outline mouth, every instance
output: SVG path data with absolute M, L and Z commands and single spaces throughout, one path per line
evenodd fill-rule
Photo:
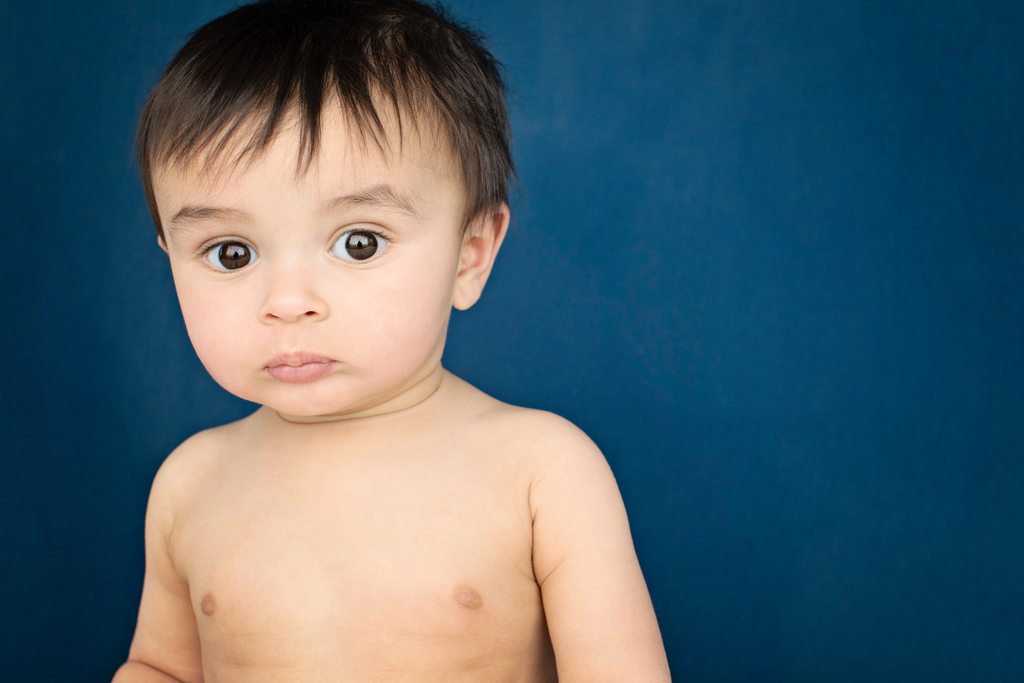
M 279 380 L 292 383 L 299 383 L 310 382 L 325 376 L 331 372 L 338 363 L 334 360 L 317 354 L 305 352 L 299 352 L 279 355 L 272 359 L 265 368 L 269 375 Z

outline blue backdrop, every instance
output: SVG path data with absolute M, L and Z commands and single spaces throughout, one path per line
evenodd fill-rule
M 647 0 L 630 3 L 459 0 L 450 7 L 481 30 L 507 69 L 521 190 L 514 199 L 512 229 L 480 305 L 454 317 L 445 363 L 455 372 L 505 401 L 553 410 L 575 421 L 601 445 L 619 480 L 676 681 L 1024 680 L 1024 370 L 1024 276 L 1023 4 L 1012 2 L 756 2 Z M 132 156 L 134 125 L 142 100 L 188 32 L 234 5 L 214 0 L 0 4 L 3 282 L 3 609 L 0 676 L 11 681 L 107 681 L 127 654 L 141 591 L 145 502 L 152 476 L 167 453 L 187 435 L 252 411 L 206 376 L 185 335 L 165 257 L 155 243 Z

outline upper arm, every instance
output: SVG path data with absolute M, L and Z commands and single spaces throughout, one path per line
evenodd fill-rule
M 653 606 L 634 548 L 624 503 L 609 465 L 598 447 L 572 423 L 552 415 L 539 436 L 556 451 L 532 482 L 530 497 L 533 514 L 534 572 L 539 585 L 556 660 L 559 679 L 562 683 L 613 681 L 620 683 L 670 681 L 669 669 Z
M 199 446 L 194 436 L 172 452 L 157 471 L 152 484 L 146 509 L 144 538 L 145 552 L 145 572 L 136 628 L 129 650 L 129 660 L 142 662 L 187 683 L 203 681 L 200 645 L 197 626 L 192 609 L 187 581 L 179 573 L 172 558 L 169 542 L 178 498 L 175 494 L 188 479 L 190 457 Z

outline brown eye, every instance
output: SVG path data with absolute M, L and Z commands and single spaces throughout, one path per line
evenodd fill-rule
M 216 269 L 224 271 L 237 270 L 249 264 L 254 258 L 255 252 L 246 245 L 236 242 L 225 242 L 212 246 L 206 253 L 207 261 Z
M 363 261 L 369 259 L 377 254 L 387 245 L 387 241 L 378 233 L 365 230 L 350 230 L 341 235 L 332 249 L 333 254 L 344 260 L 355 261 Z

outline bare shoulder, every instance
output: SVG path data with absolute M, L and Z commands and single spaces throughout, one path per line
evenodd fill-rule
M 670 681 L 670 676 L 659 627 L 633 543 L 627 511 L 614 474 L 602 451 L 582 429 L 566 418 L 548 411 L 506 406 L 496 411 L 510 442 L 527 454 L 531 469 L 529 500 L 532 523 L 532 560 L 534 577 L 541 590 L 545 615 L 556 658 L 560 681 Z
M 598 459 L 604 460 L 603 455 L 593 440 L 579 427 L 568 419 L 550 411 L 505 404 L 500 411 L 500 419 L 508 432 L 515 439 L 517 447 L 525 454 L 530 454 L 539 476 L 563 460 Z
M 173 512 L 168 518 L 168 522 L 189 505 L 193 494 L 212 469 L 235 431 L 240 428 L 240 421 L 202 430 L 188 437 L 170 452 L 161 463 L 153 479 L 151 497 L 157 498 L 157 502 L 168 506 Z
M 601 487 L 611 496 L 617 497 L 616 481 L 604 454 L 586 432 L 570 420 L 551 411 L 515 405 L 498 400 L 466 384 L 463 391 L 472 395 L 471 403 L 478 408 L 470 412 L 476 424 L 471 431 L 487 442 L 480 445 L 490 452 L 501 452 L 515 459 L 525 471 L 529 483 L 531 516 L 535 518 L 546 492 L 556 496 L 565 494 L 565 488 Z
M 568 419 L 550 411 L 511 404 L 497 399 L 461 379 L 451 376 L 457 385 L 461 414 L 472 416 L 479 426 L 479 431 L 487 434 L 489 438 L 514 447 L 517 452 L 530 458 L 535 466 L 541 470 L 546 469 L 562 458 L 600 458 L 603 462 L 603 456 L 594 442 L 584 431 Z

